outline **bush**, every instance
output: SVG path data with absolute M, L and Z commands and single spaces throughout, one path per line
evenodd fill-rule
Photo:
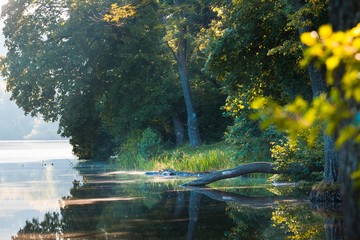
M 142 134 L 142 135 L 141 139 L 139 143 L 139 154 L 144 158 L 148 160 L 159 155 L 162 152 L 164 148 L 163 142 L 162 140 L 157 133 L 150 128 L 146 128 Z
M 322 177 L 324 162 L 323 158 L 324 154 L 324 147 L 323 142 L 321 137 L 318 137 L 313 145 L 309 145 L 303 137 L 299 135 L 299 139 L 297 142 L 285 141 L 280 141 L 277 143 L 273 143 L 271 150 L 271 154 L 275 161 L 279 169 L 287 170 L 291 168 L 293 170 L 291 174 L 276 175 L 270 180 L 281 181 L 298 181 L 302 180 L 311 181 L 320 181 Z
M 282 134 L 280 134 L 273 128 L 269 128 L 265 130 L 261 130 L 257 122 L 250 120 L 245 114 L 239 116 L 234 120 L 234 124 L 230 126 L 225 134 L 225 141 L 230 144 L 235 145 L 238 149 L 237 153 L 235 157 L 239 163 L 244 163 L 258 161 L 262 161 L 269 162 L 273 161 L 269 150 L 271 147 L 271 142 L 277 141 L 282 138 Z
M 139 130 L 133 130 L 124 138 L 124 142 L 120 145 L 120 147 L 117 152 L 117 156 L 115 160 L 119 168 L 128 170 L 131 169 L 136 169 L 141 165 L 144 160 L 144 159 L 139 158 L 139 153 L 138 155 L 139 147 L 139 143 L 141 139 L 141 131 Z

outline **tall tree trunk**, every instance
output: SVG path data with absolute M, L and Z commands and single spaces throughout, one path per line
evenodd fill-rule
M 328 136 L 323 130 L 324 154 L 324 171 L 323 180 L 326 182 L 334 183 L 338 182 L 339 176 L 338 178 L 338 173 L 339 161 L 337 153 L 335 149 L 335 140 L 334 136 Z M 318 97 L 322 93 L 328 93 L 328 88 L 326 84 L 325 75 L 321 70 L 315 67 L 312 62 L 308 67 L 308 72 L 310 80 L 311 87 L 313 94 L 313 98 Z
M 352 142 L 346 142 L 339 151 L 340 165 L 340 179 L 342 196 L 343 200 L 344 210 L 345 233 L 346 239 L 360 239 L 360 229 L 359 225 L 360 221 L 360 193 L 359 189 L 356 189 L 354 183 L 353 179 L 351 177 L 352 172 L 358 169 L 359 165 L 360 155 L 360 144 Z
M 339 151 L 339 158 L 340 162 L 339 169 L 340 175 L 339 173 L 345 216 L 344 223 L 345 221 L 345 231 L 346 239 L 360 239 L 360 229 L 359 225 L 360 221 L 360 193 L 359 189 L 355 189 L 354 181 L 351 177 L 352 172 L 358 170 L 360 158 L 360 144 L 352 141 L 348 141 L 343 145 Z M 329 0 L 329 12 L 330 20 L 334 30 L 347 30 L 353 27 L 360 22 L 360 0 L 349 0 L 345 1 L 341 0 Z M 357 102 L 352 102 L 348 104 L 352 111 L 357 112 L 360 110 L 360 106 Z M 342 73 L 335 75 L 335 83 L 338 87 L 342 77 Z M 345 122 L 341 125 L 345 126 L 348 122 Z M 339 131 L 341 131 L 340 127 Z
M 338 157 L 335 148 L 334 141 L 335 143 L 334 137 L 326 135 L 323 130 L 324 152 L 324 174 L 323 179 L 325 182 L 329 182 L 333 183 L 338 181 L 338 164 L 339 166 Z M 322 70 L 315 67 L 313 63 L 310 63 L 307 68 L 313 95 L 313 98 L 318 97 L 322 93 L 328 93 L 328 89 L 325 78 L 325 74 Z M 294 0 L 293 5 L 294 3 L 294 10 L 299 11 L 305 4 L 304 0 Z M 298 29 L 300 36 L 302 33 L 312 31 L 311 27 L 303 27 Z M 306 17 L 304 15 L 303 20 L 306 21 Z
M 185 143 L 184 128 L 183 124 L 178 115 L 179 114 L 174 113 L 172 116 L 172 117 L 174 128 L 176 140 L 176 146 L 179 146 L 184 144 Z
M 178 42 L 178 48 L 177 57 L 176 57 L 180 79 L 182 86 L 183 93 L 186 106 L 187 113 L 187 117 L 188 121 L 187 120 L 188 135 L 191 147 L 195 147 L 201 145 L 201 140 L 199 132 L 197 117 L 194 106 L 188 77 L 187 66 L 187 41 L 185 36 L 187 32 L 187 26 L 180 26 L 179 33 L 177 44 Z M 177 0 L 173 2 L 177 5 Z M 179 18 L 183 19 L 183 15 Z

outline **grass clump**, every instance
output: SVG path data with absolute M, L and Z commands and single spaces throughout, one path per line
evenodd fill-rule
M 184 147 L 178 148 L 174 150 L 166 151 L 162 154 L 156 159 L 153 159 L 154 164 L 152 168 L 157 170 L 162 169 L 171 168 L 180 171 L 202 172 L 209 171 L 217 170 L 225 168 L 231 168 L 236 166 L 236 162 L 231 160 L 235 154 L 235 149 L 222 143 L 217 143 L 219 144 L 205 145 L 201 146 L 194 149 L 189 147 Z
M 174 169 L 178 171 L 201 172 L 217 170 L 227 168 L 231 168 L 236 166 L 237 162 L 232 160 L 236 152 L 235 148 L 222 142 L 209 145 L 203 145 L 196 148 L 192 148 L 187 146 L 184 146 L 169 150 L 163 150 L 162 152 L 155 155 L 144 157 L 139 148 L 139 144 L 134 144 L 134 139 L 130 139 L 133 144 L 125 144 L 122 150 L 114 160 L 119 169 L 128 170 L 146 170 L 148 171 L 153 170 L 155 171 L 163 169 Z

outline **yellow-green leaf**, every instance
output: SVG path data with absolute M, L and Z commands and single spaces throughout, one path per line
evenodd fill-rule
M 319 28 L 319 32 L 320 38 L 324 39 L 330 37 L 332 34 L 333 33 L 331 25 L 327 24 L 328 25 L 324 25 Z
M 352 138 L 356 135 L 357 132 L 355 127 L 351 125 L 344 127 L 340 132 L 339 137 L 337 139 L 335 144 L 337 148 L 344 144 L 346 141 Z
M 301 34 L 300 38 L 301 42 L 310 47 L 316 44 L 318 40 L 315 34 L 311 32 L 307 32 L 302 34 Z
M 325 63 L 328 70 L 332 71 L 333 70 L 339 65 L 340 61 L 339 57 L 335 56 L 331 56 L 333 57 L 329 57 L 326 61 Z
M 267 98 L 259 97 L 257 98 L 253 101 L 252 100 L 251 107 L 251 108 L 256 109 L 262 108 L 265 104 L 267 102 L 266 99 Z

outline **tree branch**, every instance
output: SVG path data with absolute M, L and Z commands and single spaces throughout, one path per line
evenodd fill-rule
M 170 45 L 168 41 L 165 41 L 165 42 L 168 47 L 170 51 L 173 55 L 174 58 L 177 63 L 179 63 L 179 59 L 176 53 L 172 47 Z

